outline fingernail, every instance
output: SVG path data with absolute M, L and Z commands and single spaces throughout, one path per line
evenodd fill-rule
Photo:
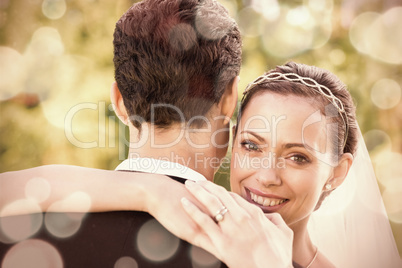
M 187 206 L 191 203 L 189 201 L 186 197 L 182 197 L 181 200 L 182 204 L 186 206 Z

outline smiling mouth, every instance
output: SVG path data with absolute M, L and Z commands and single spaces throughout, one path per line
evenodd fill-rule
M 290 200 L 274 194 L 270 194 L 262 192 L 260 190 L 248 187 L 245 187 L 246 196 L 245 199 L 249 202 L 259 207 L 263 210 L 264 213 L 270 213 L 277 212 L 283 208 Z
M 250 191 L 250 196 L 253 201 L 258 204 L 267 207 L 271 207 L 276 206 L 283 203 L 289 199 L 283 199 L 269 198 L 261 196 L 258 195 L 251 192 Z

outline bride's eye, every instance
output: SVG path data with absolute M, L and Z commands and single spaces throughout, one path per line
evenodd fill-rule
M 242 148 L 243 146 L 246 150 L 251 151 L 259 151 L 260 149 L 258 145 L 253 142 L 252 142 L 248 140 L 241 142 Z
M 302 155 L 298 154 L 296 155 L 292 155 L 294 156 L 289 157 L 289 159 L 297 163 L 298 164 L 304 164 L 309 162 L 309 159 L 306 157 Z

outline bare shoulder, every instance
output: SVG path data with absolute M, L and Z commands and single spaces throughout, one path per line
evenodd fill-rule
M 316 259 L 312 265 L 311 264 L 311 268 L 336 268 L 336 267 L 324 254 L 319 251 Z

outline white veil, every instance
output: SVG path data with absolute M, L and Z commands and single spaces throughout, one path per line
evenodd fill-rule
M 319 209 L 312 214 L 308 227 L 311 238 L 320 251 L 338 267 L 371 267 L 375 268 L 402 267 L 402 263 L 395 242 L 381 196 L 369 155 L 362 136 L 360 132 L 358 148 L 350 171 L 343 184 L 331 193 L 324 201 Z

